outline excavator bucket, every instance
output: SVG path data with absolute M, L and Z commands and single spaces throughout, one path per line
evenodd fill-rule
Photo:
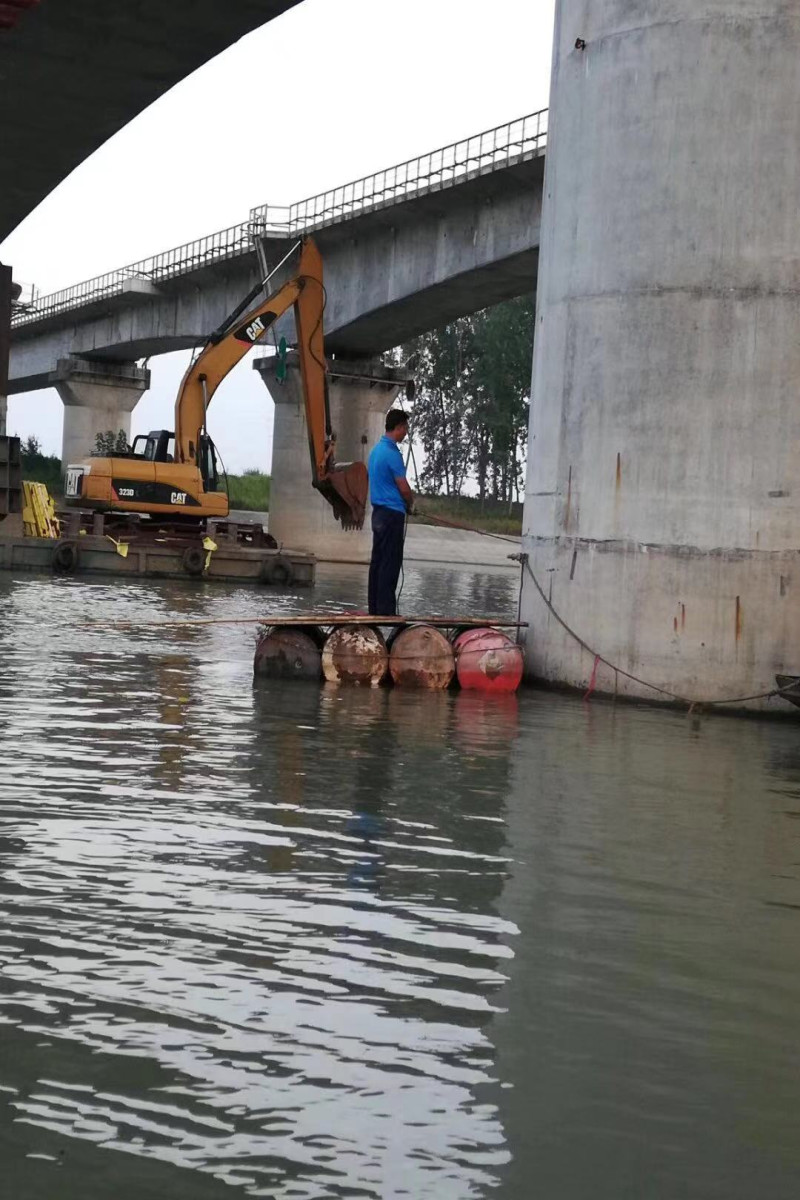
M 324 478 L 316 484 L 319 491 L 332 506 L 335 516 L 346 530 L 363 528 L 368 492 L 368 473 L 364 463 L 357 462 L 348 464 L 339 464 L 328 470 Z

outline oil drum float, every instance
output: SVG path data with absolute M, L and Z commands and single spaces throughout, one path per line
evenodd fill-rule
M 452 646 L 444 634 L 433 626 L 415 625 L 403 629 L 393 637 L 389 659 L 389 668 L 393 682 L 400 687 L 435 689 L 445 689 L 451 684 L 455 671 L 455 660 Z
M 325 679 L 329 682 L 377 686 L 383 681 L 387 673 L 389 656 L 384 640 L 377 630 L 367 625 L 344 625 L 334 629 L 326 641 L 322 653 L 322 669 Z
M 261 636 L 256 647 L 254 663 L 254 673 L 257 677 L 319 681 L 321 674 L 321 637 L 314 627 L 291 627 L 277 628 L 273 627 Z
M 523 673 L 523 657 L 521 648 L 500 630 L 488 628 L 478 628 L 459 633 L 453 644 L 458 682 L 462 689 L 490 692 L 514 692 L 518 689 Z

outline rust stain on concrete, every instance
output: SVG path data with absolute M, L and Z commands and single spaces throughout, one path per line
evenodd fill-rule
M 572 474 L 572 467 L 570 464 L 568 472 L 568 482 L 566 506 L 564 524 L 564 529 L 568 532 L 570 523 L 572 498 L 571 494 Z
M 681 628 L 685 630 L 686 618 L 686 606 L 682 602 L 680 606 L 681 610 Z
M 615 485 L 617 492 L 620 490 L 621 484 L 621 453 L 617 451 L 616 462 L 616 478 Z

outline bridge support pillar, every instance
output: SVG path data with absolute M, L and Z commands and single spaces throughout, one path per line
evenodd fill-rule
M 261 376 L 275 404 L 270 500 L 269 530 L 279 543 L 313 552 L 322 561 L 367 563 L 370 557 L 372 537 L 369 504 L 363 530 L 345 532 L 334 516 L 330 505 L 312 489 L 307 429 L 303 404 L 299 368 L 290 354 L 285 382 L 275 379 L 276 358 L 263 358 L 255 361 L 254 366 Z M 365 461 L 372 447 L 384 433 L 384 418 L 405 380 L 399 371 L 376 361 L 337 361 L 330 366 L 329 391 L 332 426 L 337 436 L 337 459 L 342 462 Z
M 790 232 L 800 111 L 785 98 L 796 94 L 800 27 L 793 7 L 750 0 L 624 5 L 615 0 L 558 0 L 542 229 L 523 546 L 530 559 L 522 596 L 529 671 L 545 680 L 644 698 L 727 699 L 736 706 L 790 710 L 784 701 L 746 700 L 774 689 L 776 674 L 800 675 L 800 421 L 798 403 L 800 306 Z
M 58 361 L 56 370 L 49 375 L 49 382 L 56 387 L 65 409 L 62 442 L 62 464 L 79 461 L 93 452 L 97 435 L 110 432 L 116 436 L 121 430 L 130 440 L 130 415 L 142 394 L 150 386 L 150 372 L 131 363 L 98 362 L 73 358 Z

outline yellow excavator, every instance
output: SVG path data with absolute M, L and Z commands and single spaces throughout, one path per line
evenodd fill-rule
M 207 433 L 207 409 L 219 384 L 290 306 L 294 307 L 298 353 L 312 465 L 312 485 L 324 496 L 345 528 L 362 528 L 368 489 L 367 471 L 364 463 L 335 464 L 335 436 L 331 428 L 323 337 L 324 293 L 321 256 L 312 238 L 303 239 L 297 274 L 270 296 L 246 311 L 256 296 L 264 290 L 270 275 L 256 286 L 209 339 L 184 376 L 175 403 L 175 431 L 160 430 L 136 437 L 128 454 L 91 458 L 80 464 L 67 464 L 64 499 L 69 506 L 115 513 L 145 514 L 159 521 L 204 524 L 209 518 L 224 519 L 229 512 L 228 495 L 222 480 L 215 446 Z

